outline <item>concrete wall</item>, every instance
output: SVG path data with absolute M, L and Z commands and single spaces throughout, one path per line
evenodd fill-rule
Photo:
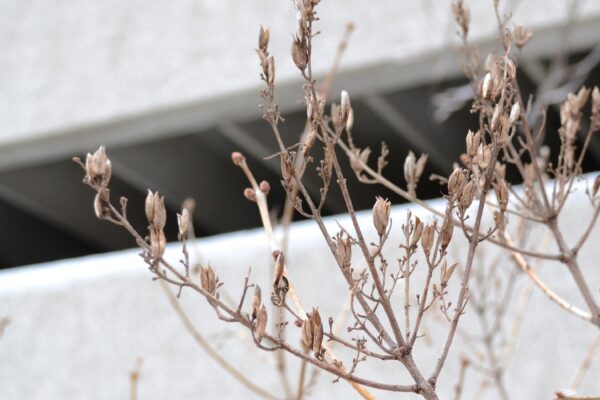
M 106 138 L 106 143 L 156 135 L 163 135 L 212 123 L 220 118 L 249 115 L 256 117 L 257 89 L 260 85 L 255 49 L 259 24 L 270 26 L 272 30 L 272 52 L 278 61 L 279 101 L 284 106 L 295 106 L 301 97 L 296 71 L 289 58 L 290 36 L 295 29 L 295 17 L 291 2 L 278 0 L 245 1 L 223 0 L 142 1 L 138 0 L 75 1 L 64 0 L 8 1 L 0 3 L 0 139 L 1 165 L 11 165 L 32 157 L 39 158 L 52 151 L 68 148 L 70 154 L 85 135 Z M 322 73 L 329 65 L 345 24 L 351 20 L 357 27 L 344 61 L 339 83 L 357 92 L 412 84 L 432 77 L 458 72 L 457 51 L 448 47 L 456 44 L 455 25 L 449 15 L 448 0 L 409 1 L 387 0 L 375 3 L 355 0 L 333 0 L 319 5 L 321 35 L 316 40 L 314 59 L 316 72 Z M 527 24 L 539 33 L 533 41 L 526 54 L 552 53 L 564 35 L 561 26 L 569 14 L 570 2 L 529 0 L 506 2 L 507 8 L 514 11 L 514 21 Z M 600 3 L 584 0 L 580 5 L 569 43 L 570 48 L 595 44 L 600 36 Z M 492 42 L 496 34 L 493 12 L 489 2 L 472 1 L 472 39 L 479 42 Z M 439 58 L 444 53 L 453 54 L 452 58 Z
M 177 399 L 256 398 L 253 394 L 229 377 L 198 346 L 183 328 L 157 283 L 153 281 L 136 250 L 82 258 L 0 272 L 0 315 L 12 319 L 0 341 L 0 399 L 122 399 L 128 396 L 128 374 L 138 356 L 144 358 L 139 385 L 139 399 Z M 555 390 L 567 387 L 586 351 L 598 334 L 597 329 L 562 310 L 534 289 L 505 379 L 513 399 L 549 399 Z M 337 315 L 344 302 L 345 285 L 339 275 L 315 225 L 311 222 L 302 222 L 293 227 L 289 254 L 290 272 L 306 308 L 318 305 L 324 320 Z M 277 394 L 283 393 L 274 368 L 273 354 L 255 350 L 247 333 L 232 325 L 220 322 L 204 301 L 191 292 L 185 290 L 180 301 L 198 328 L 218 350 L 257 383 Z M 230 234 L 196 242 L 204 263 L 210 262 L 225 283 L 225 290 L 234 296 L 241 291 L 243 274 L 252 266 L 252 279 L 265 288 L 269 287 L 269 258 L 266 238 L 260 229 Z M 439 315 L 423 322 L 425 335 L 415 350 L 416 361 L 430 372 L 440 349 L 447 325 Z M 580 184 L 573 202 L 569 203 L 560 222 L 570 243 L 575 241 L 592 212 Z M 586 309 L 572 280 L 563 267 L 555 263 L 543 263 L 540 272 L 551 288 L 579 307 Z M 439 382 L 441 397 L 450 399 L 461 355 L 474 356 L 475 350 L 459 336 Z M 600 257 L 600 229 L 595 229 L 581 254 L 583 270 L 597 299 L 600 275 L 596 260 Z M 400 367 L 376 362 L 359 368 L 359 375 L 391 382 L 411 382 Z M 344 383 L 331 384 L 332 377 L 321 375 L 311 398 L 355 398 L 355 393 Z M 391 214 L 395 224 L 388 248 L 388 258 L 393 266 L 400 240 L 399 228 L 409 207 L 396 206 Z M 599 394 L 600 360 L 596 360 L 583 383 L 581 394 Z M 477 336 L 481 331 L 472 309 L 468 308 L 461 325 L 461 332 Z M 483 247 L 474 268 L 484 268 L 496 252 L 495 247 Z M 467 379 L 467 399 L 477 388 L 481 378 L 470 369 Z M 508 312 L 510 316 L 527 280 L 521 276 L 516 282 L 513 301 Z M 369 213 L 361 213 L 360 217 L 369 238 L 374 238 Z M 536 247 L 544 239 L 541 230 L 529 232 L 529 242 Z M 175 263 L 180 257 L 178 245 L 172 244 L 166 256 Z M 334 232 L 336 220 L 349 227 L 347 217 L 329 218 L 327 224 Z M 508 271 L 515 266 L 504 256 L 497 267 Z M 290 361 L 290 378 L 295 382 L 299 363 Z M 450 251 L 450 259 L 462 260 L 465 254 L 457 248 Z M 502 332 L 512 329 L 512 316 L 501 327 Z M 495 390 L 488 390 L 484 399 L 497 399 Z M 393 303 L 401 309 L 401 287 Z M 414 278 L 417 283 L 424 273 L 422 263 Z M 347 364 L 354 354 L 339 351 Z M 399 398 L 388 394 L 375 392 L 378 398 Z M 290 326 L 292 341 L 296 340 L 297 328 Z

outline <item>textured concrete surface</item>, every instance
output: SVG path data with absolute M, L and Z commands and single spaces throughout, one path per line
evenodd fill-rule
M 253 394 L 231 379 L 197 346 L 175 315 L 157 283 L 152 281 L 149 273 L 135 250 L 75 259 L 0 272 L 0 316 L 8 316 L 12 320 L 0 341 L 0 399 L 122 399 L 128 396 L 128 374 L 138 356 L 144 359 L 139 386 L 139 399 L 255 398 Z M 567 387 L 586 351 L 598 334 L 597 329 L 562 311 L 535 288 L 506 375 L 506 384 L 513 399 L 549 399 L 555 390 Z M 306 308 L 318 305 L 324 319 L 337 315 L 344 302 L 345 285 L 339 276 L 315 225 L 309 221 L 295 224 L 291 234 L 290 272 Z M 236 327 L 219 321 L 202 299 L 188 291 L 184 291 L 181 302 L 198 328 L 218 350 L 257 383 L 277 394 L 283 393 L 271 354 L 255 350 L 247 334 Z M 242 277 L 251 265 L 253 280 L 268 288 L 269 258 L 267 240 L 259 229 L 205 239 L 196 244 L 204 262 L 210 262 L 225 283 L 225 290 L 234 296 L 241 291 Z M 427 318 L 424 323 L 425 336 L 415 350 L 416 362 L 430 372 L 438 354 L 448 325 L 439 316 Z M 560 222 L 570 243 L 575 242 L 592 212 L 580 185 L 573 202 L 568 205 Z M 586 309 L 571 278 L 563 267 L 555 263 L 543 263 L 540 273 L 552 289 L 579 307 Z M 478 351 L 459 337 L 439 381 L 441 398 L 451 399 L 461 354 L 473 355 Z M 581 254 L 583 270 L 597 299 L 600 285 L 599 257 L 600 229 L 595 229 Z M 359 367 L 358 374 L 390 382 L 410 383 L 406 372 L 389 362 L 375 363 Z M 355 398 L 355 393 L 344 383 L 331 384 L 332 377 L 322 374 L 310 398 Z M 400 223 L 404 220 L 407 207 L 397 206 L 393 210 L 394 227 L 387 251 L 392 266 L 396 257 Z M 583 383 L 581 394 L 599 394 L 600 361 L 597 357 Z M 479 325 L 470 307 L 461 323 L 461 331 L 479 336 Z M 470 370 L 467 377 L 467 398 L 471 398 L 481 381 L 477 372 Z M 370 213 L 362 213 L 360 217 L 369 238 L 374 239 Z M 172 244 L 166 256 L 175 263 L 180 257 L 178 245 Z M 539 243 L 543 238 L 543 232 L 534 230 L 529 233 L 530 243 Z M 515 285 L 515 303 L 527 281 L 520 277 Z M 329 229 L 335 230 L 335 220 L 349 227 L 347 217 L 328 219 Z M 489 261 L 497 250 L 489 245 L 479 251 Z M 289 376 L 296 382 L 298 363 L 291 360 Z M 465 256 L 457 247 L 450 251 L 450 259 L 460 260 Z M 510 269 L 515 267 L 504 256 L 496 268 Z M 393 303 L 401 310 L 402 299 L 400 287 Z M 488 390 L 484 399 L 497 399 L 495 390 Z M 292 343 L 297 340 L 297 328 L 290 326 Z M 348 364 L 354 354 L 339 351 Z M 385 393 L 375 392 L 378 398 L 399 398 Z M 420 282 L 423 267 L 417 269 L 414 281 Z M 504 332 L 513 328 L 511 322 L 500 327 Z M 474 268 L 485 268 L 481 258 Z
M 295 30 L 295 18 L 291 2 L 278 0 L 244 1 L 235 0 L 177 1 L 108 0 L 104 1 L 47 0 L 27 1 L 8 0 L 0 3 L 0 108 L 0 144 L 4 145 L 82 130 L 87 127 L 179 108 L 189 104 L 201 105 L 208 109 L 220 99 L 228 99 L 220 107 L 220 114 L 236 114 L 235 96 L 243 90 L 254 90 L 260 85 L 255 52 L 258 28 L 262 24 L 272 28 L 272 54 L 276 57 L 278 82 L 297 81 L 297 74 L 289 57 L 290 36 Z M 344 61 L 344 71 L 389 63 L 402 64 L 442 50 L 456 43 L 454 22 L 450 19 L 448 1 L 437 0 L 415 1 L 379 0 L 376 6 L 361 0 L 324 1 L 319 8 L 321 35 L 317 38 L 314 56 L 315 70 L 322 73 L 329 64 L 344 26 L 350 20 L 358 27 Z M 557 1 L 507 1 L 507 7 L 514 11 L 514 22 L 525 22 L 536 30 L 559 26 L 568 14 L 569 2 Z M 495 37 L 495 22 L 489 2 L 472 2 L 472 38 L 477 41 Z M 582 22 L 575 25 L 574 32 L 587 21 L 597 21 L 600 16 L 600 3 L 583 1 L 578 14 Z M 419 79 L 426 69 L 457 69 L 458 62 L 451 65 L 432 65 L 412 70 L 410 79 Z M 379 81 L 388 84 L 401 74 L 397 68 L 396 73 L 361 76 L 364 80 Z M 539 45 L 553 52 L 556 39 Z M 588 32 L 574 41 L 594 41 Z M 302 97 L 298 89 L 288 103 L 292 104 Z

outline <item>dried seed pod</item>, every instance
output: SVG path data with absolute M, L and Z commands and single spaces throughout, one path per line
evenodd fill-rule
M 179 230 L 179 240 L 183 240 L 187 239 L 188 234 L 190 225 L 190 215 L 189 211 L 185 208 L 183 208 L 181 214 L 177 214 L 177 218 Z
M 341 122 L 345 124 L 347 122 L 350 112 L 351 108 L 352 109 L 349 95 L 347 91 L 346 90 L 342 90 L 341 95 L 340 108 L 341 118 Z
M 464 187 L 460 196 L 460 205 L 463 210 L 463 211 L 469 208 L 473 201 L 476 189 L 475 183 L 473 181 L 469 181 Z
M 151 227 L 158 231 L 163 230 L 166 223 L 166 209 L 164 203 L 164 197 L 161 197 L 158 192 L 152 193 L 149 189 L 145 202 L 145 210 L 146 216 Z
M 109 197 L 109 189 L 105 189 L 97 193 L 94 199 L 94 210 L 95 214 L 98 219 L 103 219 L 110 216 Z
M 390 209 L 391 203 L 386 199 L 384 199 L 378 196 L 375 203 L 373 207 L 373 222 L 377 232 L 380 237 L 384 235 L 386 231 L 389 222 L 390 214 Z
M 519 102 L 515 102 L 511 108 L 511 110 L 509 118 L 510 123 L 514 125 L 519 119 L 520 117 L 520 106 Z
M 404 164 L 404 175 L 405 179 L 409 184 L 414 182 L 414 179 L 416 167 L 416 158 L 413 152 L 409 150 L 409 153 L 406 158 Z
M 216 275 L 214 271 L 210 265 L 208 266 L 200 268 L 200 276 L 201 286 L 207 293 L 214 294 L 217 284 L 216 279 Z
M 448 179 L 448 191 L 451 197 L 460 194 L 465 183 L 465 177 L 463 172 L 461 168 L 456 168 L 453 172 Z
M 484 99 L 488 99 L 491 97 L 493 85 L 491 72 L 487 72 L 485 76 L 482 84 L 481 95 Z
M 529 42 L 533 35 L 532 31 L 530 29 L 525 27 L 521 25 L 517 25 L 513 30 L 513 36 L 515 41 L 515 45 L 519 48 L 521 49 L 522 48 Z
M 435 221 L 433 224 L 429 225 L 425 228 L 424 229 L 421 235 L 421 245 L 426 255 L 429 256 L 430 253 L 433 245 L 435 234 Z
M 414 177 L 415 185 L 419 180 L 421 176 L 424 171 L 425 166 L 428 159 L 428 155 L 426 154 L 421 154 L 421 155 L 417 161 L 416 164 Z
M 267 58 L 266 65 L 266 79 L 268 84 L 270 85 L 274 84 L 275 74 L 275 64 L 274 59 L 271 55 Z
M 479 167 L 483 170 L 487 169 L 491 161 L 491 150 L 489 146 L 487 145 L 480 144 L 477 154 L 477 159 Z
M 260 307 L 262 303 L 262 299 L 261 290 L 260 286 L 256 285 L 254 289 L 254 291 L 252 299 L 252 320 L 254 320 L 257 318 L 260 311 Z
M 440 233 L 441 237 L 440 236 L 441 241 L 440 243 L 442 248 L 442 249 L 446 249 L 451 241 L 453 232 L 454 226 L 453 222 L 449 219 L 446 219 L 443 225 Z
M 354 113 L 352 108 L 350 108 L 349 114 L 346 122 L 346 126 L 345 127 L 347 132 L 351 132 L 353 127 L 354 121 Z
M 317 132 L 315 128 L 311 125 L 305 141 L 304 141 L 302 150 L 303 152 L 303 156 L 306 157 L 308 153 L 313 146 L 315 142 L 317 137 Z
M 292 46 L 291 52 L 293 61 L 299 70 L 303 71 L 307 68 L 308 60 L 308 56 L 303 42 L 300 37 L 295 37 Z
M 472 157 L 476 156 L 478 147 L 479 147 L 480 141 L 480 135 L 479 131 L 475 133 L 470 130 L 469 130 L 467 135 L 466 138 L 466 144 L 467 154 L 471 157 Z
M 419 241 L 421 237 L 424 227 L 424 225 L 418 217 L 416 217 L 415 220 L 414 229 L 412 234 L 411 243 L 411 247 L 415 247 Z
M 490 128 L 493 132 L 497 130 L 500 119 L 502 108 L 499 102 L 495 107 L 494 110 L 490 124 Z
M 260 343 L 265 334 L 268 317 L 266 309 L 264 305 L 260 308 L 260 310 L 257 317 L 255 333 L 256 340 Z
M 307 352 L 311 350 L 313 346 L 313 333 L 312 322 L 309 315 L 303 322 L 302 329 L 301 342 L 305 352 Z
M 501 211 L 506 211 L 508 204 L 508 196 L 509 198 L 508 188 L 506 183 L 504 180 L 500 181 L 496 186 L 496 193 Z
M 163 230 L 158 230 L 150 229 L 150 243 L 152 254 L 152 258 L 155 260 L 159 260 L 163 255 L 165 250 L 166 244 L 166 238 Z
M 269 43 L 270 35 L 269 29 L 265 29 L 262 25 L 260 28 L 259 34 L 258 45 L 259 50 L 266 52 Z
M 312 349 L 316 357 L 319 358 L 321 357 L 322 344 L 323 338 L 323 328 L 320 315 L 317 309 L 313 309 L 310 314 L 310 318 L 312 331 Z
M 446 287 L 456 268 L 458 264 L 459 263 L 456 263 L 452 264 L 448 269 L 447 265 L 446 260 L 444 260 L 442 267 L 440 271 L 440 280 L 442 288 Z
M 338 260 L 344 267 L 348 267 L 351 263 L 352 251 L 352 244 L 350 238 L 346 235 L 340 232 L 335 236 L 336 244 L 336 255 Z

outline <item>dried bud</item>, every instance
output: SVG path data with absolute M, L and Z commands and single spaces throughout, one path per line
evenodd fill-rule
M 514 36 L 516 46 L 521 49 L 522 48 L 529 42 L 533 35 L 532 31 L 530 29 L 520 25 L 517 25 L 513 30 L 513 38 Z
M 292 46 L 291 50 L 292 58 L 296 66 L 303 72 L 308 63 L 308 55 L 306 51 L 306 46 L 305 48 L 303 41 L 299 37 L 295 37 Z
M 275 67 L 274 58 L 271 56 L 269 56 L 266 62 L 267 66 L 266 71 L 266 75 L 267 83 L 270 85 L 274 84 L 275 74 Z
M 458 264 L 459 263 L 454 263 L 448 268 L 445 258 L 441 266 L 440 273 L 440 281 L 442 288 L 446 288 L 447 284 L 452 276 Z
M 520 106 L 519 102 L 515 102 L 512 107 L 511 110 L 509 118 L 510 123 L 514 125 L 519 119 L 520 117 Z
M 495 106 L 491 121 L 490 126 L 491 131 L 496 131 L 498 127 L 499 121 L 500 123 L 500 118 L 502 110 L 500 103 L 499 103 Z
M 346 131 L 351 132 L 353 127 L 354 121 L 354 113 L 352 108 L 351 107 L 346 123 Z
M 441 245 L 442 249 L 446 249 L 451 241 L 453 232 L 454 226 L 453 222 L 449 219 L 446 219 L 443 225 L 440 233 Z
M 313 340 L 313 336 L 312 323 L 309 315 L 303 322 L 302 329 L 301 342 L 303 347 L 306 353 L 312 349 Z
M 480 141 L 480 136 L 479 130 L 477 133 L 473 133 L 470 129 L 466 137 L 466 144 L 467 154 L 471 157 L 472 157 L 476 156 L 478 147 L 479 147 Z
M 415 170 L 415 174 L 414 179 L 417 184 L 421 176 L 424 171 L 425 166 L 428 159 L 428 155 L 426 154 L 421 154 L 421 155 L 417 161 Z
M 105 189 L 97 193 L 94 199 L 94 208 L 95 214 L 98 219 L 103 219 L 110 216 L 109 197 L 109 189 Z
M 260 286 L 256 285 L 254 289 L 254 292 L 252 300 L 252 320 L 254 320 L 259 317 L 258 316 L 260 312 L 260 308 L 262 303 L 261 289 Z
M 414 181 L 414 177 L 416 168 L 416 158 L 413 152 L 409 150 L 409 153 L 406 158 L 404 164 L 404 176 L 407 183 L 410 183 Z
M 261 25 L 260 29 L 259 34 L 258 46 L 259 50 L 263 51 L 263 52 L 267 50 L 269 42 L 270 36 L 270 34 L 269 29 L 264 29 Z
M 465 183 L 465 177 L 462 170 L 460 168 L 456 168 L 450 176 L 448 180 L 448 191 L 451 197 L 460 194 Z
M 425 228 L 424 229 L 421 235 L 421 245 L 426 255 L 429 256 L 431 249 L 432 249 L 435 235 L 435 221 L 433 224 L 429 225 Z
M 216 276 L 214 271 L 210 265 L 209 266 L 200 268 L 200 277 L 201 285 L 202 289 L 211 294 L 214 294 L 217 285 Z
M 496 186 L 496 193 L 501 211 L 506 211 L 508 204 L 508 199 L 509 195 L 507 186 L 505 181 L 503 180 L 498 184 Z
M 475 193 L 476 189 L 476 187 L 473 181 L 469 181 L 465 186 L 462 191 L 460 198 L 460 207 L 464 210 L 465 210 L 471 206 Z
M 237 152 L 232 152 L 231 157 L 232 160 L 235 165 L 240 166 L 245 162 L 245 158 L 243 154 L 239 152 L 235 151 Z
M 423 231 L 424 225 L 417 216 L 415 220 L 414 228 L 411 240 L 411 247 L 415 247 L 419 241 L 421 237 Z
M 260 308 L 257 318 L 255 333 L 256 340 L 260 343 L 265 334 L 268 317 L 266 309 L 264 305 Z
M 347 122 L 350 112 L 351 108 L 352 109 L 348 92 L 344 90 L 342 90 L 341 95 L 340 110 L 341 116 L 341 120 L 344 124 Z
M 351 263 L 352 251 L 352 244 L 350 238 L 346 235 L 341 232 L 335 236 L 336 244 L 336 255 L 338 260 L 344 267 L 348 267 Z
M 309 317 L 311 322 L 312 334 L 312 349 L 316 357 L 319 358 L 321 357 L 322 344 L 323 338 L 323 328 L 320 315 L 317 309 L 313 309 Z
M 189 211 L 185 208 L 183 208 L 181 214 L 177 214 L 177 218 L 179 230 L 179 236 L 180 240 L 184 240 L 187 238 L 189 230 L 190 224 L 190 215 Z
M 484 99 L 489 99 L 491 96 L 492 88 L 493 86 L 492 77 L 490 73 L 491 72 L 487 72 L 485 76 L 482 84 L 481 95 Z
M 244 196 L 245 197 L 249 200 L 255 202 L 256 202 L 256 192 L 251 188 L 245 188 L 243 192 Z
M 264 180 L 260 182 L 259 187 L 260 190 L 263 194 L 268 195 L 271 189 L 270 184 L 265 180 Z
M 477 154 L 477 159 L 479 167 L 483 170 L 487 169 L 491 161 L 491 150 L 489 146 L 487 145 L 480 144 Z
M 155 260 L 159 260 L 163 255 L 165 250 L 166 244 L 166 238 L 163 230 L 156 230 L 152 229 L 150 232 L 150 243 L 152 254 L 152 258 Z
M 148 192 L 145 203 L 145 213 L 151 228 L 158 231 L 164 229 L 166 222 L 166 209 L 164 203 L 164 197 L 160 196 L 158 192 L 152 193 L 149 189 Z
M 386 199 L 384 199 L 378 196 L 374 205 L 373 210 L 373 222 L 379 236 L 383 236 L 385 233 L 389 222 L 390 214 L 390 209 L 391 203 Z

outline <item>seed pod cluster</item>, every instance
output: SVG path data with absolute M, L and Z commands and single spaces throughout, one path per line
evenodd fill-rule
M 316 358 L 322 358 L 323 348 L 322 350 L 323 332 L 323 328 L 320 315 L 317 309 L 313 309 L 312 311 L 303 322 L 302 329 L 301 342 L 305 352 L 313 351 Z
M 378 196 L 375 203 L 373 207 L 373 222 L 377 232 L 380 237 L 384 235 L 386 231 L 389 222 L 390 216 L 390 209 L 391 203 L 386 199 L 384 199 Z
M 164 253 L 166 245 L 166 238 L 164 233 L 164 229 L 166 222 L 166 209 L 164 203 L 164 197 L 160 196 L 158 192 L 153 193 L 152 191 L 148 190 L 148 192 L 145 203 L 145 213 L 149 223 L 150 241 L 153 259 L 156 261 L 160 259 Z
M 217 286 L 217 279 L 216 275 L 214 271 L 210 265 L 200 268 L 200 281 L 202 289 L 211 294 L 215 294 Z

